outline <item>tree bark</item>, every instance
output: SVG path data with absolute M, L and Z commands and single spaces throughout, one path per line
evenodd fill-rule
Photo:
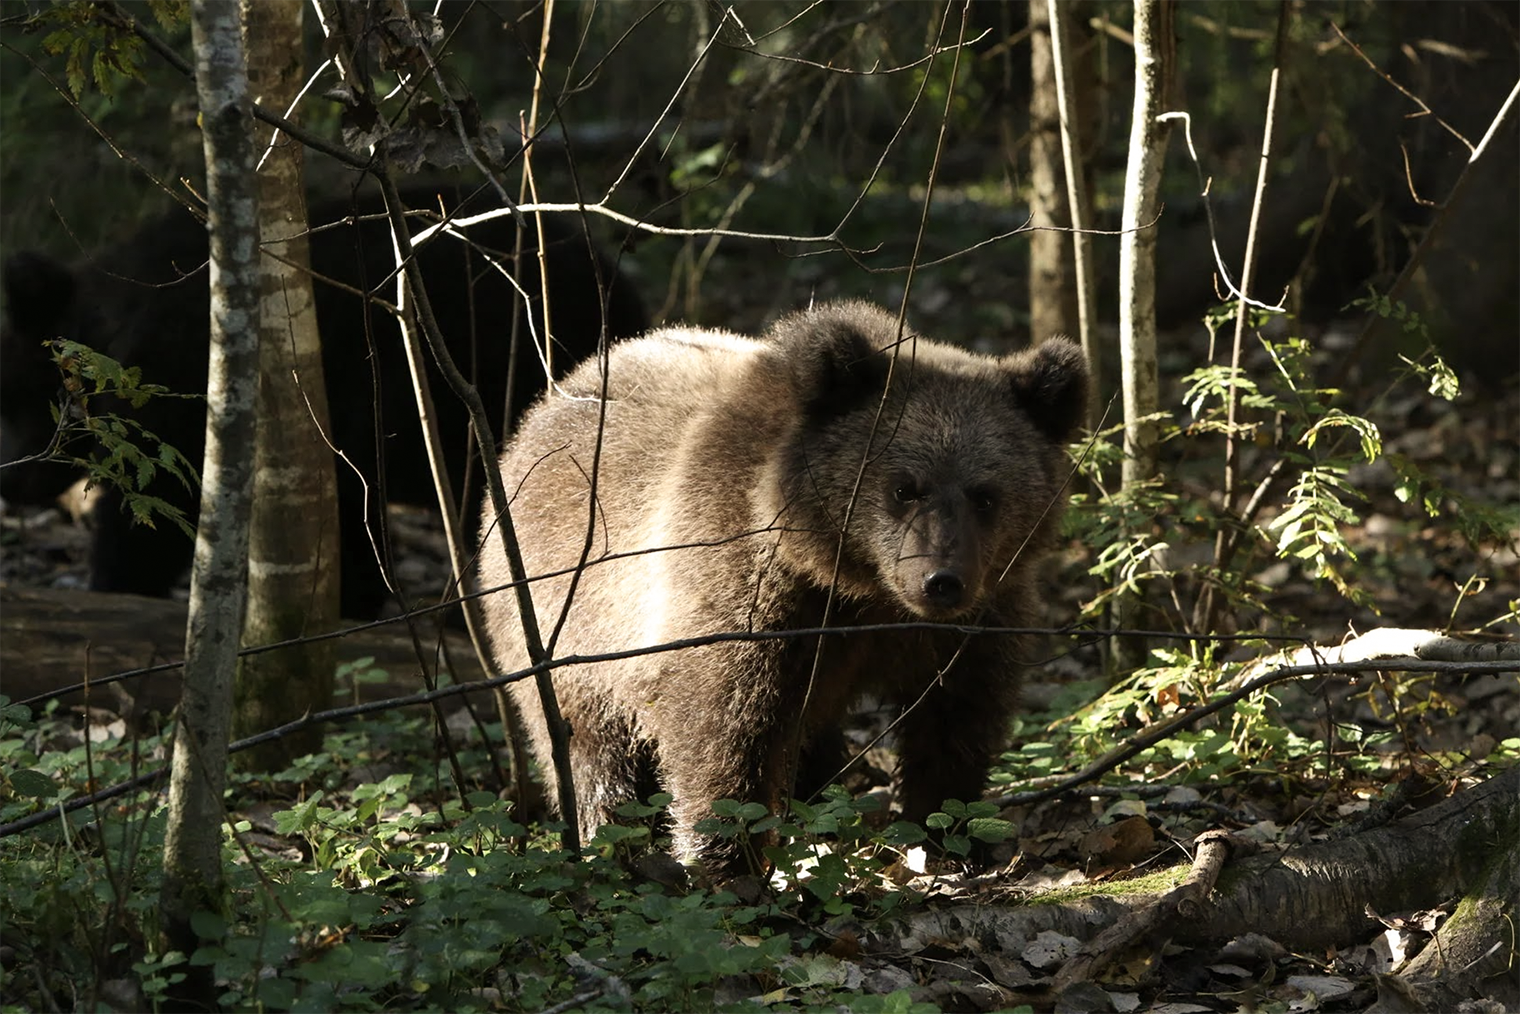
M 261 259 L 262 291 L 259 398 L 252 514 L 250 519 L 248 597 L 243 636 L 244 646 L 272 643 L 335 629 L 338 621 L 340 572 L 335 460 L 321 434 L 328 431 L 328 406 L 309 264 L 301 145 L 286 135 L 260 128 L 257 140 L 262 156 L 259 178 L 260 231 L 266 255 Z M 241 658 L 237 678 L 233 734 L 238 739 L 332 706 L 333 642 L 319 642 Z M 302 86 L 302 2 L 242 2 L 247 34 L 249 86 L 258 102 L 285 114 Z M 237 755 L 238 766 L 255 770 L 277 770 L 320 745 L 320 730 L 310 730 Z
M 1124 452 L 1120 476 L 1126 489 L 1155 477 L 1160 427 L 1149 419 L 1158 409 L 1158 372 L 1156 352 L 1156 223 L 1160 210 L 1160 182 L 1170 127 L 1159 119 L 1169 103 L 1175 56 L 1175 0 L 1142 0 L 1134 6 L 1134 97 L 1120 237 L 1120 361 L 1124 422 Z M 1140 666 L 1149 653 L 1144 638 L 1122 637 L 1115 642 L 1114 666 L 1119 673 Z M 1135 627 L 1138 597 L 1120 594 L 1113 600 L 1111 620 L 1116 628 Z
M 1072 334 L 1078 330 L 1078 313 L 1072 247 L 1064 230 L 1071 225 L 1063 179 L 1059 109 L 1051 38 L 1048 0 L 1029 0 L 1029 18 L 1031 53 L 1030 136 L 1029 156 L 1030 216 L 1036 231 L 1030 232 L 1028 276 L 1031 342 L 1038 342 L 1056 334 Z
M 207 394 L 207 431 L 200 514 L 192 572 L 184 683 L 172 760 L 160 911 L 167 946 L 190 955 L 198 942 L 190 921 L 196 912 L 223 907 L 221 855 L 223 806 L 233 682 L 245 594 L 247 539 L 257 378 L 258 266 L 257 201 L 253 145 L 253 120 L 237 4 L 195 0 L 190 13 L 207 183 L 210 238 L 211 342 Z M 191 966 L 179 998 L 186 1003 L 215 1007 L 215 987 L 210 966 Z
M 1142 421 L 1158 409 L 1158 376 L 1156 349 L 1155 281 L 1156 219 L 1159 213 L 1161 176 L 1170 128 L 1158 119 L 1169 103 L 1175 56 L 1175 0 L 1141 0 L 1134 8 L 1135 89 L 1120 240 L 1120 324 L 1121 370 L 1125 424 L 1123 483 L 1127 487 L 1155 476 L 1158 430 L 1155 422 Z
M 1096 429 L 1098 421 L 1097 405 L 1102 395 L 1102 364 L 1094 333 L 1096 313 L 1096 278 L 1091 236 L 1082 231 L 1091 228 L 1092 216 L 1086 194 L 1086 180 L 1081 168 L 1081 137 L 1076 79 L 1076 59 L 1069 22 L 1071 16 L 1063 2 L 1048 0 L 1049 21 L 1061 124 L 1061 139 L 1075 262 L 1079 332 L 1081 344 L 1088 364 L 1091 390 L 1087 419 L 1090 428 Z
M 1283 854 L 1254 856 L 1225 871 L 1217 898 L 1206 914 L 1189 922 L 1180 935 L 1183 939 L 1225 939 L 1251 928 L 1294 948 L 1309 948 L 1352 942 L 1376 928 L 1365 908 L 1392 913 L 1428 908 L 1462 895 L 1481 882 L 1490 863 L 1517 848 L 1513 829 L 1520 816 L 1520 770 L 1519 766 L 1411 816 L 1344 840 L 1319 843 Z
M 1516 926 L 1520 919 L 1520 804 L 1511 809 L 1508 822 L 1501 826 L 1486 873 L 1476 888 L 1467 892 L 1453 914 L 1439 929 L 1434 939 L 1397 974 L 1428 1010 L 1454 1010 L 1463 1001 L 1483 994 L 1513 1010 L 1520 1001 L 1520 977 L 1515 971 L 1520 955 Z

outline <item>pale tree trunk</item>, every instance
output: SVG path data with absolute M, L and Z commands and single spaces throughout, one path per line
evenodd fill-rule
M 253 147 L 254 126 L 236 3 L 196 0 L 190 9 L 209 203 L 211 320 L 206 450 L 202 473 L 202 497 L 192 573 L 183 686 L 172 761 L 160 910 L 167 946 L 189 954 L 196 944 L 190 921 L 196 911 L 220 910 L 222 889 L 221 848 L 228 737 L 235 666 L 244 601 L 247 540 L 256 393 L 259 303 L 256 188 Z M 186 998 L 215 1007 L 209 966 L 195 966 L 185 984 Z
M 1153 477 L 1156 467 L 1158 428 L 1155 422 L 1141 421 L 1158 410 L 1156 343 L 1155 284 L 1156 220 L 1160 210 L 1160 182 L 1170 128 L 1157 118 L 1166 110 L 1175 60 L 1175 0 L 1139 0 L 1134 11 L 1135 89 L 1120 237 L 1120 331 L 1121 369 L 1125 430 L 1122 478 L 1126 487 Z
M 1433 942 L 1397 976 L 1379 976 L 1379 995 L 1392 978 L 1402 978 L 1406 1003 L 1373 1006 L 1379 1012 L 1454 1011 L 1460 1001 L 1488 993 L 1502 1003 L 1472 1010 L 1514 1009 L 1515 920 L 1520 907 L 1520 769 L 1512 768 L 1424 810 L 1349 837 L 1263 853 L 1232 856 L 1211 893 L 1154 921 L 1140 914 L 1158 903 L 1160 897 L 1101 884 L 1088 896 L 1068 904 L 999 904 L 986 902 L 924 907 L 880 924 L 876 946 L 910 951 L 927 939 L 979 941 L 983 948 L 1017 956 L 1039 935 L 1049 931 L 1094 942 L 1098 933 L 1131 922 L 1136 933 L 1115 932 L 1105 944 L 1112 948 L 1113 937 L 1126 938 L 1157 954 L 1170 941 L 1196 948 L 1217 946 L 1246 934 L 1256 934 L 1301 954 L 1366 942 L 1381 929 L 1372 913 L 1393 916 L 1433 908 L 1460 896 L 1464 900 Z M 1134 952 L 1122 945 L 1107 951 L 1108 959 Z M 1096 965 L 1090 952 L 1072 959 Z
M 1064 229 L 1071 225 L 1063 179 L 1060 113 L 1057 100 L 1057 82 L 1052 50 L 1049 0 L 1030 0 L 1028 7 L 1031 52 L 1030 137 L 1029 153 L 1030 217 L 1037 230 L 1029 234 L 1028 286 L 1031 342 L 1040 342 L 1055 334 L 1074 334 L 1079 327 L 1072 246 Z
M 1126 489 L 1155 476 L 1159 430 L 1157 423 L 1146 419 L 1158 409 L 1155 296 L 1156 220 L 1160 211 L 1160 183 L 1170 127 L 1159 119 L 1169 103 L 1175 53 L 1175 0 L 1140 0 L 1134 7 L 1134 98 L 1120 236 L 1120 354 L 1124 428 L 1122 481 Z M 1121 672 L 1144 663 L 1148 647 L 1141 638 L 1122 638 L 1116 642 L 1115 665 Z M 1136 627 L 1136 601 L 1129 595 L 1115 597 L 1110 619 L 1116 628 Z
M 260 229 L 266 254 L 261 260 L 262 290 L 259 400 L 253 502 L 249 538 L 248 602 L 243 637 L 244 645 L 264 644 L 329 631 L 337 625 L 339 596 L 339 539 L 334 458 L 321 434 L 328 430 L 328 408 L 309 263 L 301 145 L 283 134 L 273 135 L 260 125 L 257 141 L 262 163 L 259 169 Z M 244 657 L 238 671 L 234 733 L 246 737 L 331 706 L 334 643 L 326 641 Z M 289 110 L 302 84 L 302 3 L 297 0 L 243 0 L 250 90 L 264 107 L 297 119 Z M 256 770 L 275 770 L 320 745 L 320 729 L 239 754 L 238 764 Z
M 1060 0 L 1048 0 L 1048 17 L 1061 127 L 1061 138 L 1068 204 L 1073 232 L 1072 237 L 1075 261 L 1079 336 L 1089 370 L 1090 386 L 1095 395 L 1089 401 L 1087 420 L 1090 428 L 1096 428 L 1099 416 L 1097 402 L 1102 390 L 1102 364 L 1094 332 L 1096 320 L 1096 283 L 1091 236 L 1083 232 L 1092 226 L 1092 216 L 1086 194 L 1086 178 L 1081 166 L 1082 155 L 1075 53 L 1070 25 L 1069 4 Z

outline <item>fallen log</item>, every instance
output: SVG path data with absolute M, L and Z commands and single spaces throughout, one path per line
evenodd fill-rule
M 998 981 L 1014 991 L 1002 997 L 1052 1003 L 1054 987 L 1086 974 L 1088 962 L 1057 978 L 1052 942 L 1066 937 L 1071 956 L 1086 962 L 1078 947 L 1111 929 L 1127 940 L 1136 935 L 1119 930 L 1125 920 L 1139 920 L 1156 955 L 1167 941 L 1210 949 L 1251 933 L 1292 950 L 1313 951 L 1359 943 L 1374 936 L 1380 925 L 1371 912 L 1422 911 L 1463 897 L 1469 920 L 1451 928 L 1441 946 L 1415 960 L 1407 971 L 1414 992 L 1443 1002 L 1480 995 L 1501 987 L 1514 966 L 1515 870 L 1520 868 L 1520 768 L 1516 766 L 1410 816 L 1351 837 L 1230 860 L 1209 899 L 1153 921 L 1147 913 L 1165 893 L 1136 893 L 1129 884 L 1092 885 L 1090 895 L 1069 901 L 1047 896 L 1040 904 L 977 902 L 928 907 L 878 924 L 866 940 L 868 951 L 898 955 L 958 946 L 971 955 L 998 955 Z
M 155 713 L 168 713 L 178 701 L 180 678 L 177 667 L 100 685 L 96 682 L 114 674 L 182 660 L 187 606 L 178 601 L 112 593 L 0 586 L 0 691 L 14 702 L 59 695 L 66 704 L 106 708 L 134 721 Z M 386 679 L 362 684 L 364 700 L 410 694 L 424 689 L 423 668 L 436 673 L 440 667 L 439 639 L 430 617 L 417 622 L 419 641 L 415 643 L 404 622 L 362 628 L 338 639 L 336 655 L 339 665 L 373 657 L 373 669 L 385 671 Z M 483 678 L 465 635 L 451 630 L 443 638 L 448 661 L 462 683 Z M 478 700 L 490 706 L 489 695 L 481 694 Z

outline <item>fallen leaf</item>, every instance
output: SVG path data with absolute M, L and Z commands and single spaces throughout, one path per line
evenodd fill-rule
M 1084 837 L 1080 847 L 1084 868 L 1091 871 L 1098 867 L 1111 868 L 1131 865 L 1148 855 L 1155 843 L 1154 832 L 1145 817 L 1135 816 L 1104 827 L 1099 827 Z

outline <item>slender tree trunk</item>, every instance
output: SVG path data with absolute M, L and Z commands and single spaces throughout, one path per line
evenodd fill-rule
M 1169 103 L 1175 53 L 1175 0 L 1140 0 L 1134 8 L 1134 97 L 1120 240 L 1120 351 L 1124 422 L 1123 485 L 1128 488 L 1151 479 L 1156 471 L 1159 427 L 1147 418 L 1158 410 L 1158 375 L 1156 345 L 1155 284 L 1156 220 L 1160 211 L 1160 184 L 1170 125 L 1158 119 Z M 1116 644 L 1115 667 L 1121 672 L 1143 664 L 1148 650 L 1142 638 L 1121 638 Z M 1135 627 L 1137 599 L 1123 594 L 1115 598 L 1111 617 L 1116 628 Z
M 1155 279 L 1156 220 L 1160 210 L 1160 183 L 1170 127 L 1158 119 L 1169 103 L 1175 53 L 1175 0 L 1140 0 L 1134 11 L 1135 91 L 1120 239 L 1120 324 L 1121 370 L 1125 424 L 1123 482 L 1126 487 L 1155 475 L 1158 426 L 1143 419 L 1158 410 L 1158 388 L 1156 352 Z
M 497 447 L 480 394 L 456 368 L 441 337 L 401 214 L 401 203 L 383 155 L 379 177 L 391 221 L 397 256 L 403 271 L 398 277 L 398 305 L 402 311 L 400 322 L 415 381 L 427 379 L 421 362 L 423 336 L 430 342 L 437 362 L 455 396 L 464 400 L 474 424 L 495 520 L 495 537 L 501 540 L 516 590 L 519 613 L 530 660 L 535 666 L 549 659 L 541 636 L 501 474 Z M 573 775 L 569 755 L 569 727 L 561 716 L 550 670 L 534 675 L 550 733 L 551 753 L 558 783 L 558 806 L 566 827 L 561 842 L 573 853 L 581 849 Z M 434 454 L 435 481 L 446 514 L 454 508 L 447 477 Z M 424 385 L 416 388 L 425 428 L 429 396 Z M 468 609 L 479 610 L 478 599 Z M 407 321 L 415 322 L 417 335 Z M 483 646 L 477 635 L 477 652 Z M 415 301 L 415 311 L 408 308 Z
M 249 554 L 248 602 L 243 637 L 245 645 L 264 644 L 332 630 L 338 621 L 339 540 L 334 459 L 321 433 L 328 430 L 328 407 L 309 265 L 301 144 L 260 126 L 257 140 L 262 162 L 259 170 L 260 230 L 267 255 L 261 259 L 262 291 L 259 404 Z M 239 664 L 233 731 L 241 738 L 332 705 L 333 642 L 323 642 L 245 657 Z M 242 0 L 247 36 L 249 86 L 259 103 L 296 119 L 290 108 L 302 84 L 302 3 L 292 0 Z M 239 765 L 258 770 L 277 769 L 320 744 L 319 729 L 239 754 Z
M 1081 231 L 1091 228 L 1092 217 L 1087 198 L 1085 176 L 1081 168 L 1081 136 L 1076 78 L 1076 60 L 1069 23 L 1068 5 L 1058 0 L 1048 0 L 1049 25 L 1060 115 L 1062 149 L 1075 259 L 1080 341 L 1088 364 L 1091 388 L 1095 393 L 1088 406 L 1088 425 L 1095 429 L 1098 421 L 1097 403 L 1102 392 L 1102 364 L 1094 332 L 1096 313 L 1096 283 L 1091 236 Z
M 190 13 L 210 212 L 211 345 L 208 378 L 207 440 L 202 475 L 202 498 L 192 574 L 184 679 L 172 763 L 160 909 L 167 946 L 191 954 L 196 945 L 191 919 L 195 912 L 222 908 L 221 830 L 234 671 L 244 604 L 247 542 L 257 370 L 258 275 L 257 200 L 253 150 L 254 130 L 237 4 L 212 0 L 195 0 Z M 209 966 L 193 966 L 182 1000 L 212 1008 L 216 1002 Z
M 1277 124 L 1276 103 L 1289 38 L 1288 25 L 1294 7 L 1285 0 L 1279 3 L 1272 72 L 1269 81 L 1261 151 L 1258 164 L 1258 173 L 1239 281 L 1235 326 L 1231 355 L 1231 376 L 1239 376 L 1250 299 L 1254 290 L 1258 233 L 1274 151 L 1273 142 Z M 1232 381 L 1227 403 L 1227 427 L 1225 435 L 1223 488 L 1222 500 L 1225 512 L 1232 516 L 1239 510 L 1239 457 L 1236 430 L 1241 388 Z M 1204 585 L 1194 609 L 1194 632 L 1213 630 L 1222 600 L 1214 583 Z M 1240 543 L 1240 533 L 1249 529 L 1243 525 L 1225 525 L 1216 534 L 1214 565 L 1217 571 L 1224 572 Z
M 1071 225 L 1062 162 L 1060 110 L 1058 106 L 1056 68 L 1053 60 L 1049 0 L 1028 0 L 1031 64 L 1029 173 L 1031 221 L 1038 230 L 1029 234 L 1029 262 L 1028 275 L 1031 342 L 1040 342 L 1053 335 L 1076 333 L 1079 325 L 1072 244 L 1064 230 Z

